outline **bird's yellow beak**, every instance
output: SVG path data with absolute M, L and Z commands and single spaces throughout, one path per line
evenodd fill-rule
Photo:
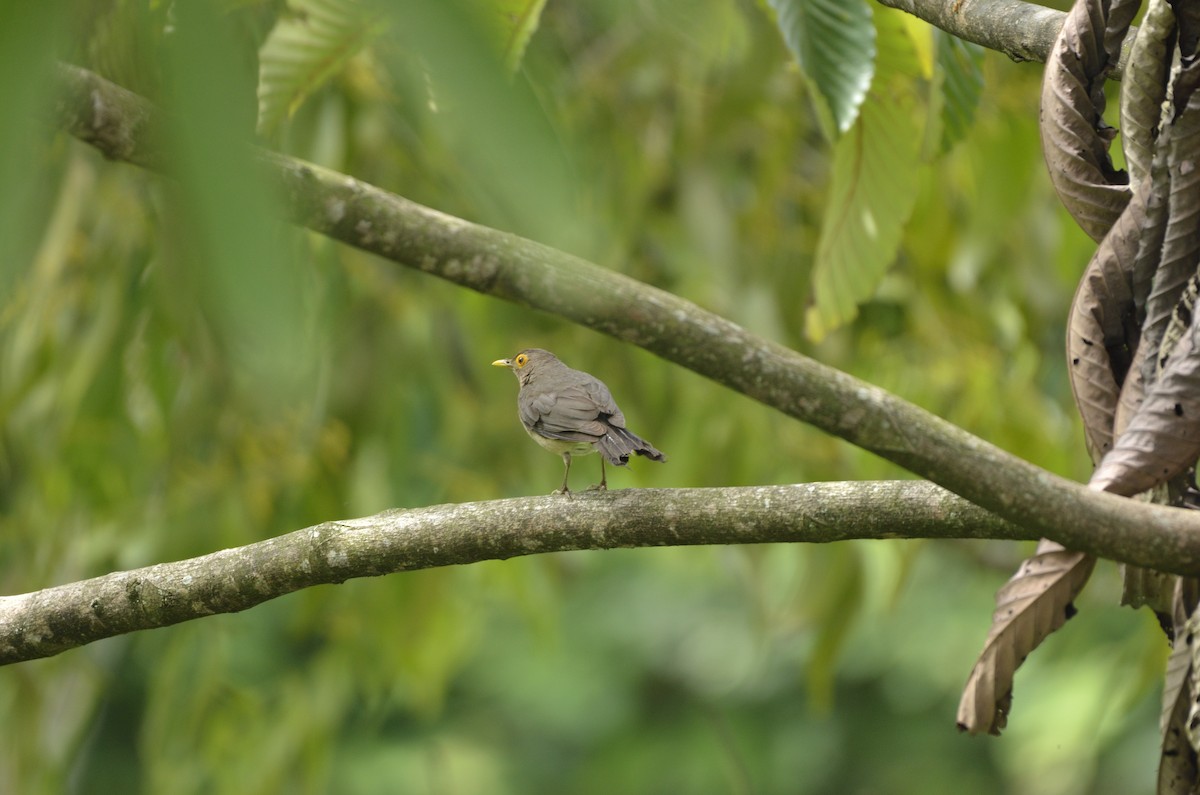
M 497 359 L 490 364 L 493 366 L 503 366 L 507 367 L 511 366 L 511 359 Z

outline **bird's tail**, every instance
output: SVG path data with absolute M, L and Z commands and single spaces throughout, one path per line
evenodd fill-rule
M 613 465 L 622 466 L 626 465 L 631 454 L 641 455 L 659 462 L 666 462 L 666 456 L 646 441 L 624 428 L 616 427 L 610 427 L 607 433 L 597 443 L 598 448 L 602 455 Z

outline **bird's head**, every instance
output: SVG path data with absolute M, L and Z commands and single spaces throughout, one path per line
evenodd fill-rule
M 534 348 L 523 350 L 513 357 L 506 359 L 499 359 L 492 362 L 492 366 L 502 366 L 510 368 L 522 385 L 527 384 L 541 372 L 556 365 L 561 366 L 561 362 L 551 352 L 541 349 Z

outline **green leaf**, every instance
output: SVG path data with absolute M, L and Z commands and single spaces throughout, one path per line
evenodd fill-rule
M 51 178 L 43 166 L 45 133 L 42 118 L 49 111 L 56 93 L 53 82 L 55 59 L 70 12 L 66 3 L 52 2 L 45 4 L 15 4 L 6 8 L 0 28 L 0 102 L 6 111 L 6 120 L 0 127 L 0 206 L 0 294 L 7 296 L 10 280 L 25 269 L 33 254 L 41 231 L 37 220 L 43 195 L 33 190 L 48 184 Z
M 355 0 L 289 0 L 288 7 L 291 14 L 280 19 L 268 35 L 259 51 L 258 127 L 260 133 L 270 136 L 285 119 L 293 115 L 303 102 L 342 69 L 348 61 L 377 37 L 384 27 L 380 15 Z
M 770 0 L 785 41 L 809 81 L 813 84 L 832 116 L 838 132 L 845 133 L 855 121 L 870 85 L 875 67 L 875 34 L 870 6 L 863 0 Z
M 813 304 L 806 313 L 806 334 L 815 341 L 857 315 L 857 306 L 873 294 L 897 250 L 904 225 L 913 209 L 921 163 L 919 156 L 922 132 L 916 113 L 916 92 L 913 77 L 917 72 L 916 54 L 905 30 L 898 24 L 884 23 L 888 16 L 880 13 L 879 74 L 887 79 L 877 80 L 852 129 L 835 144 L 831 193 L 822 226 L 813 273 Z
M 165 52 L 164 145 L 181 198 L 172 209 L 172 229 L 185 253 L 172 261 L 168 279 L 177 301 L 195 302 L 203 311 L 208 332 L 228 352 L 231 369 L 255 398 L 275 408 L 314 365 L 304 328 L 308 324 L 305 275 L 292 261 L 288 244 L 271 219 L 279 217 L 276 195 L 244 142 L 243 132 L 250 121 L 237 112 L 254 93 L 254 75 L 238 57 L 244 53 L 235 20 L 211 3 L 184 3 L 173 14 L 174 32 L 167 38 Z
M 391 65 L 400 80 L 420 80 L 437 102 L 424 118 L 426 135 L 453 153 L 453 165 L 443 174 L 456 180 L 463 197 L 468 195 L 492 224 L 569 249 L 587 236 L 578 208 L 581 186 L 573 174 L 569 141 L 558 134 L 528 80 L 511 79 L 500 60 L 496 40 L 482 20 L 476 0 L 410 0 L 385 5 L 405 58 L 381 51 L 381 62 Z
M 964 138 L 973 120 L 982 92 L 984 82 L 982 71 L 983 49 L 977 45 L 935 30 L 937 45 L 937 64 L 942 80 L 942 131 L 941 148 L 944 153 Z
M 491 36 L 499 45 L 499 51 L 505 65 L 509 72 L 515 72 L 519 67 L 527 46 L 538 26 L 546 0 L 472 0 L 472 5 L 478 6 L 483 15 L 486 26 Z

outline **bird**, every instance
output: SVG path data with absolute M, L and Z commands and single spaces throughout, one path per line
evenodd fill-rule
M 648 442 L 626 428 L 625 418 L 606 385 L 588 373 L 570 368 L 549 351 L 530 347 L 510 358 L 494 360 L 491 365 L 509 367 L 519 381 L 518 416 L 523 426 L 532 439 L 545 449 L 561 455 L 565 468 L 562 486 L 553 494 L 569 494 L 568 479 L 572 457 L 600 452 L 601 481 L 587 490 L 607 490 L 605 460 L 616 466 L 626 466 L 631 455 L 637 454 L 658 462 L 666 462 L 666 456 Z

